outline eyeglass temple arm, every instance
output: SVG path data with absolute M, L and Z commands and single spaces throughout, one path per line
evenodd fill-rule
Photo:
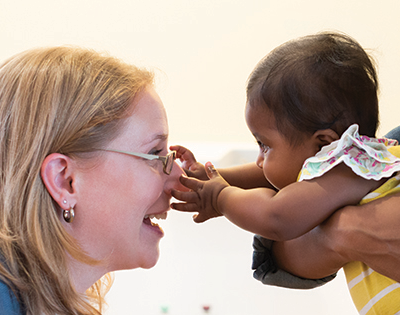
M 154 159 L 160 160 L 164 162 L 167 158 L 168 157 L 155 155 L 150 154 L 138 153 L 134 153 L 121 150 L 106 150 L 104 151 L 108 151 L 120 153 L 128 155 L 140 157 L 150 160 L 156 160 Z

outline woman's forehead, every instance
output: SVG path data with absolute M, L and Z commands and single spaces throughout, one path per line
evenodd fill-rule
M 139 101 L 134 105 L 134 109 L 131 114 L 131 115 L 124 119 L 124 124 L 121 135 L 121 141 L 128 141 L 132 143 L 134 142 L 138 145 L 144 145 L 152 143 L 157 143 L 166 142 L 168 139 L 168 124 L 165 109 L 160 99 L 154 90 L 150 91 L 146 89 L 140 97 Z

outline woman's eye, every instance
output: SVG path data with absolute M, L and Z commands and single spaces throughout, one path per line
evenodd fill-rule
M 149 154 L 154 155 L 160 155 L 163 150 L 162 149 L 160 150 L 151 150 L 149 153 Z

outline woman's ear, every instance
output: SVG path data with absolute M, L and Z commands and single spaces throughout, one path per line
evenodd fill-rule
M 338 135 L 334 130 L 330 129 L 324 129 L 322 130 L 317 130 L 314 134 L 313 136 L 320 148 L 321 148 L 326 145 L 328 145 L 333 142 L 337 140 L 339 140 L 340 137 Z
M 50 194 L 55 202 L 63 209 L 67 209 L 76 203 L 75 197 L 73 171 L 74 169 L 72 161 L 69 157 L 58 153 L 52 153 L 46 157 L 41 166 L 41 177 L 47 190 Z

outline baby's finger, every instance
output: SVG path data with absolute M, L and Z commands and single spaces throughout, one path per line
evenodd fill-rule
M 198 202 L 199 198 L 197 193 L 192 191 L 188 192 L 176 190 L 171 190 L 171 196 L 178 200 L 192 203 L 194 202 Z
M 187 151 L 187 148 L 184 147 L 180 145 L 172 145 L 168 148 L 171 150 L 173 150 L 177 152 L 177 157 L 179 154 L 179 156 L 183 154 Z
M 218 172 L 214 166 L 211 162 L 207 162 L 205 165 L 205 167 L 207 175 L 209 178 L 210 179 L 220 176 Z
M 188 169 L 184 169 L 185 174 L 186 172 L 187 177 L 195 177 L 195 173 L 192 171 Z
M 172 209 L 184 212 L 198 212 L 199 210 L 196 204 L 194 203 L 173 203 L 170 205 Z
M 203 187 L 203 182 L 194 178 L 191 178 L 181 175 L 179 179 L 182 184 L 186 187 L 194 191 L 196 191 Z
M 182 162 L 186 161 L 191 163 L 195 163 L 196 161 L 196 159 L 193 153 L 188 149 L 182 146 L 178 145 L 172 145 L 174 146 L 170 146 L 170 150 L 172 150 L 176 151 L 176 157 Z
M 201 215 L 201 213 L 197 214 L 193 216 L 193 221 L 196 223 L 202 223 L 208 220 L 209 218 L 209 217 Z
M 201 180 L 209 180 L 209 179 L 206 174 L 204 169 L 200 169 L 200 168 L 198 169 L 194 169 L 196 170 L 190 169 L 184 169 L 185 174 L 186 172 L 187 177 L 195 178 Z

